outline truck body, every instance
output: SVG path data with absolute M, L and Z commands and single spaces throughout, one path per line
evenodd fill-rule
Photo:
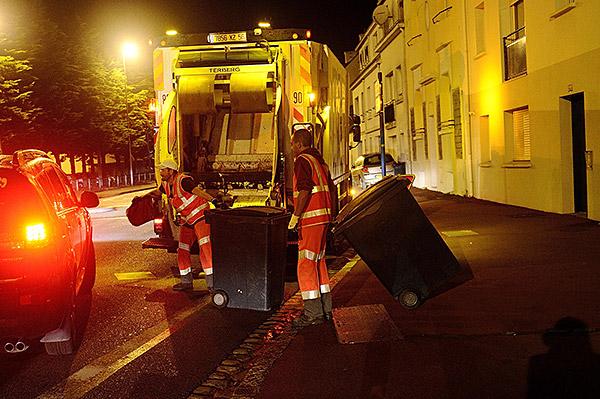
M 291 135 L 298 128 L 308 128 L 313 134 L 314 146 L 323 154 L 338 188 L 337 197 L 340 205 L 349 200 L 349 121 L 346 104 L 347 82 L 345 69 L 326 45 L 310 41 L 310 31 L 296 29 L 258 29 L 248 31 L 168 36 L 154 52 L 154 81 L 157 107 L 154 161 L 156 166 L 166 159 L 174 159 L 180 171 L 193 176 L 211 195 L 223 195 L 230 206 L 265 205 L 291 208 L 292 204 L 293 158 L 291 151 Z M 167 225 L 155 227 L 159 235 L 168 236 Z M 146 247 L 165 247 L 146 243 Z

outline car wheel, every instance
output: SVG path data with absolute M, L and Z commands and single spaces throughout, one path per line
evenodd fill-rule
M 85 272 L 81 287 L 80 292 L 87 294 L 91 293 L 91 291 L 95 283 L 96 273 L 96 261 L 94 244 L 90 241 L 89 247 L 87 253 L 85 261 Z

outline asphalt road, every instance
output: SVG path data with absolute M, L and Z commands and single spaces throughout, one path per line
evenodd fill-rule
M 195 291 L 186 293 L 174 293 L 170 287 L 177 281 L 172 275 L 171 267 L 176 266 L 176 254 L 169 254 L 162 250 L 143 250 L 140 243 L 153 235 L 151 223 L 138 227 L 131 226 L 125 216 L 125 208 L 136 193 L 102 199 L 99 208 L 92 213 L 97 262 L 97 280 L 91 296 L 78 298 L 78 325 L 81 332 L 81 346 L 75 354 L 59 357 L 46 355 L 42 344 L 34 343 L 26 353 L 18 355 L 0 354 L 0 397 L 21 398 L 60 398 L 67 397 L 104 398 L 185 398 L 255 329 L 268 317 L 269 313 L 234 309 L 216 309 L 208 296 L 203 278 L 195 280 Z M 296 282 L 287 282 L 285 297 L 289 297 L 297 288 Z M 127 273 L 142 273 L 135 276 Z M 198 262 L 194 255 L 193 262 Z

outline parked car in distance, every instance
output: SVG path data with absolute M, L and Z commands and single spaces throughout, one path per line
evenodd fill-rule
M 75 319 L 76 296 L 81 293 L 90 293 L 95 281 L 96 263 L 92 235 L 91 218 L 86 208 L 98 206 L 99 202 L 98 196 L 91 192 L 84 192 L 78 199 L 66 175 L 55 162 L 44 153 L 36 150 L 16 151 L 13 155 L 0 155 L 0 342 L 7 353 L 25 352 L 32 340 L 41 340 L 49 354 L 57 355 L 73 353 L 75 345 Z
M 381 160 L 381 153 L 370 153 L 368 154 L 364 154 L 358 157 L 351 168 L 352 182 L 353 186 L 358 188 L 365 189 L 382 179 Z M 395 162 L 392 156 L 386 153 L 385 155 L 386 175 L 393 175 Z

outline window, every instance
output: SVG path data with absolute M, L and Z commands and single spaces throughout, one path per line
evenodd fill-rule
M 395 91 L 393 87 L 394 83 L 393 76 L 393 71 L 392 71 L 385 76 L 384 81 L 384 99 L 385 103 L 387 103 L 392 100 L 394 99 Z
M 400 22 L 404 22 L 404 0 L 398 0 L 398 21 Z
M 528 108 L 513 111 L 514 148 L 514 161 L 528 161 L 531 159 L 530 148 L 530 133 L 529 114 Z
M 510 7 L 511 24 L 513 32 L 503 38 L 505 70 L 505 80 L 509 80 L 513 78 L 527 73 L 526 52 L 526 36 L 525 23 L 524 0 L 519 0 L 512 3 Z
M 524 27 L 525 25 L 524 1 L 524 0 L 518 0 L 512 4 L 510 8 L 511 8 L 511 21 L 514 32 Z
M 485 22 L 485 12 L 484 1 L 475 8 L 475 18 L 476 50 L 476 54 L 481 54 L 485 52 L 485 29 L 486 31 Z
M 402 70 L 400 65 L 398 65 L 394 74 L 395 78 L 395 83 L 394 85 L 395 89 L 394 93 L 398 95 L 399 99 L 403 92 Z
M 357 95 L 354 100 L 354 114 L 356 115 L 360 115 L 360 107 L 359 98 Z
M 531 157 L 530 148 L 530 132 L 529 111 L 527 107 L 517 109 L 504 112 L 505 118 L 504 122 L 505 128 L 506 161 L 515 162 L 530 161 Z

